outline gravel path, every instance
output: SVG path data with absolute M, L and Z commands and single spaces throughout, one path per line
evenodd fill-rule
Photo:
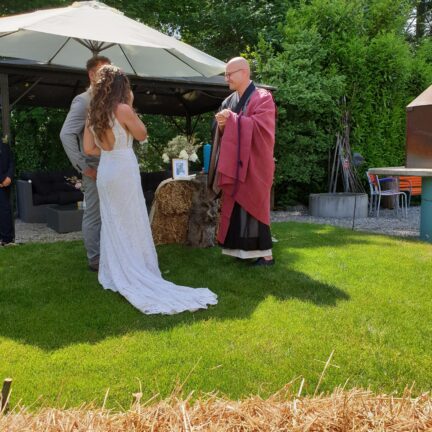
M 25 223 L 18 219 L 15 222 L 15 226 L 16 242 L 19 243 L 40 242 L 45 243 L 60 241 L 65 241 L 78 240 L 82 239 L 82 231 L 61 234 L 50 228 L 46 224 L 40 223 Z
M 408 209 L 408 218 L 396 217 L 395 211 L 386 209 L 380 210 L 380 218 L 373 217 L 361 218 L 355 220 L 355 230 L 384 234 L 392 236 L 415 237 L 419 237 L 420 217 L 420 207 L 412 207 Z M 308 223 L 325 224 L 343 227 L 352 228 L 352 219 L 348 218 L 340 219 L 320 218 L 309 216 L 306 208 L 300 208 L 284 211 L 272 212 L 272 222 L 293 221 Z
M 419 237 L 420 207 L 412 207 L 408 209 L 408 218 L 396 218 L 394 210 L 382 210 L 380 213 L 380 218 L 371 217 L 367 218 L 356 219 L 355 224 L 355 230 L 379 233 L 393 236 L 414 237 Z M 41 242 L 48 242 L 82 240 L 82 232 L 77 232 L 60 234 L 46 226 L 46 224 L 36 224 L 24 223 L 16 219 L 16 243 Z M 306 223 L 326 224 L 331 225 L 352 228 L 352 219 L 338 219 L 316 218 L 308 215 L 306 207 L 295 207 L 285 211 L 278 211 L 272 212 L 272 222 L 294 221 Z

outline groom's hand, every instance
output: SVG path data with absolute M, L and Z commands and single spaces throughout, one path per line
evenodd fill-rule
M 83 175 L 84 175 L 91 178 L 95 181 L 96 181 L 97 175 L 97 169 L 92 167 L 88 167 L 83 171 Z

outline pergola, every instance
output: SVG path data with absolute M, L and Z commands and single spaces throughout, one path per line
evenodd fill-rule
M 10 111 L 18 106 L 33 106 L 63 108 L 68 108 L 76 95 L 84 91 L 88 85 L 88 78 L 85 70 L 54 65 L 49 65 L 27 60 L 0 58 L 0 86 L 3 136 L 11 137 L 10 130 Z M 230 92 L 222 76 L 217 76 L 209 78 L 202 77 L 182 78 L 163 78 L 143 77 L 132 75 L 130 79 L 135 98 L 134 105 L 140 114 L 158 114 L 170 116 L 181 116 L 186 118 L 186 133 L 190 135 L 193 131 L 192 118 L 203 113 L 216 110 L 222 101 Z

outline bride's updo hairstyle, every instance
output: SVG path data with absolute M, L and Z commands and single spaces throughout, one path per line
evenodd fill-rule
M 117 67 L 112 65 L 104 65 L 98 70 L 97 75 L 96 82 L 92 88 L 92 97 L 89 110 L 89 124 L 92 129 L 99 140 L 102 141 L 107 129 L 112 128 L 112 118 L 118 104 L 123 103 L 128 103 L 131 93 L 129 80 L 125 73 Z

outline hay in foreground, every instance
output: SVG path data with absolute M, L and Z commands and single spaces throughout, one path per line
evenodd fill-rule
M 43 409 L 36 413 L 31 413 L 24 408 L 17 407 L 8 414 L 0 416 L 0 430 L 11 432 L 44 431 L 48 432 L 69 431 L 115 432 L 156 431 L 352 431 L 425 431 L 432 430 L 432 400 L 428 392 L 414 399 L 408 390 L 400 397 L 389 395 L 376 395 L 369 391 L 356 389 L 348 391 L 337 389 L 330 395 L 322 395 L 315 397 L 294 397 L 288 388 L 264 400 L 256 395 L 240 401 L 234 401 L 214 395 L 209 395 L 192 403 L 188 399 L 181 399 L 174 395 L 161 402 L 135 403 L 128 412 L 118 412 L 86 406 L 79 409 Z

